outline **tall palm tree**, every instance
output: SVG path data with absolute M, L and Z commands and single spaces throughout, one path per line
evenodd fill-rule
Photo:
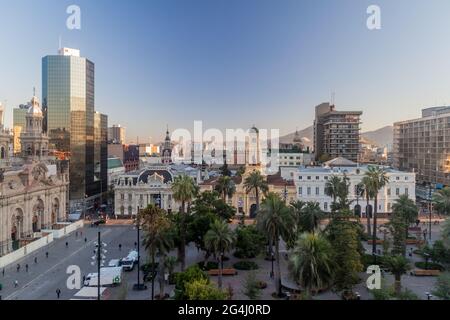
M 268 191 L 268 186 L 267 182 L 264 177 L 263 177 L 259 171 L 254 171 L 249 174 L 249 176 L 245 179 L 244 184 L 244 186 L 247 193 L 249 193 L 253 190 L 254 190 L 256 199 L 256 210 L 259 211 L 260 207 L 260 201 L 259 196 L 261 191 L 265 195 Z
M 235 234 L 226 222 L 222 220 L 215 220 L 211 225 L 209 231 L 205 235 L 204 239 L 205 247 L 208 251 L 213 253 L 216 257 L 220 257 L 219 269 L 220 269 L 218 282 L 218 286 L 221 290 L 222 286 L 222 269 L 223 255 L 230 250 L 234 246 L 235 240 Z
M 257 228 L 268 236 L 271 243 L 275 245 L 275 258 L 277 263 L 276 274 L 276 286 L 278 295 L 281 296 L 281 271 L 279 249 L 280 240 L 282 239 L 286 241 L 290 238 L 294 227 L 294 220 L 292 211 L 285 203 L 277 193 L 269 193 L 263 201 L 257 217 Z
M 376 244 L 377 234 L 377 222 L 378 200 L 378 193 L 389 181 L 386 171 L 382 168 L 378 166 L 370 166 L 365 174 L 370 180 L 370 184 L 374 193 L 374 200 L 373 223 L 373 233 L 372 254 L 374 255 L 376 254 L 376 250 L 377 242 Z
M 165 211 L 154 205 L 150 205 L 145 209 L 141 210 L 140 217 L 139 217 L 144 233 L 144 238 L 143 242 L 144 248 L 148 251 L 151 258 L 152 268 L 152 273 L 155 265 L 155 257 L 159 257 L 160 276 L 159 280 L 160 290 L 160 297 L 162 300 L 165 296 L 164 287 L 164 280 L 163 276 L 164 272 L 164 259 L 167 254 L 173 247 L 173 241 L 168 232 L 171 227 L 171 223 Z
M 450 187 L 445 187 L 445 188 L 438 191 L 433 194 L 433 200 L 434 206 L 438 211 L 438 212 L 442 213 L 446 215 L 450 215 Z
M 181 271 L 184 271 L 185 267 L 185 257 L 186 235 L 186 215 L 188 214 L 186 211 L 186 204 L 189 204 L 196 195 L 198 191 L 198 189 L 193 180 L 190 176 L 183 174 L 175 177 L 172 187 L 173 196 L 176 201 L 181 202 L 181 208 L 180 235 L 179 258 L 181 265 Z
M 303 233 L 297 241 L 295 246 L 291 253 L 288 266 L 289 267 L 289 271 L 294 280 L 302 286 L 310 296 L 319 290 L 331 284 L 333 279 L 333 252 L 330 244 L 321 234 Z
M 337 198 L 338 198 L 341 186 L 341 181 L 340 177 L 336 175 L 332 175 L 328 180 L 325 186 L 325 190 L 324 190 L 326 195 L 332 198 L 332 201 L 331 210 L 333 214 L 336 211 L 337 207 Z
M 367 176 L 364 176 L 361 181 L 361 185 L 365 199 L 366 199 L 366 210 L 367 230 L 367 234 L 370 235 L 371 233 L 371 218 L 369 212 L 370 200 L 374 198 L 375 196 L 375 192 L 373 187 L 371 183 L 371 179 Z
M 401 279 L 402 275 L 406 274 L 410 268 L 409 260 L 402 256 L 386 256 L 383 263 L 385 267 L 389 269 L 392 274 L 394 275 L 395 283 L 395 291 L 397 296 L 401 294 Z
M 231 198 L 236 191 L 236 189 L 235 184 L 231 178 L 231 177 L 224 175 L 225 176 L 221 176 L 218 178 L 216 188 L 215 186 L 216 191 L 220 193 L 223 201 L 226 201 L 227 197 Z
M 290 203 L 290 207 L 292 211 L 293 216 L 295 225 L 295 228 L 294 233 L 296 233 L 300 232 L 301 228 L 300 222 L 300 218 L 302 213 L 302 209 L 305 207 L 306 203 L 306 202 L 300 200 L 296 200 L 296 201 Z
M 320 222 L 324 217 L 324 212 L 322 211 L 318 202 L 307 202 L 305 206 L 302 208 L 300 216 L 299 221 L 301 228 L 304 232 L 309 232 L 313 234 L 318 227 Z

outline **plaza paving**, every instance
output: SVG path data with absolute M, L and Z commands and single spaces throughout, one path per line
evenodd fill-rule
M 16 272 L 16 263 L 6 267 L 4 277 L 0 272 L 0 281 L 3 285 L 3 289 L 0 293 L 2 299 L 35 300 L 41 300 L 56 299 L 56 289 L 61 289 L 61 299 L 70 299 L 78 290 L 68 290 L 66 286 L 67 275 L 66 270 L 69 265 L 79 265 L 83 275 L 92 272 L 96 272 L 96 266 L 90 265 L 98 230 L 102 231 L 102 241 L 107 243 L 106 263 L 111 259 L 123 257 L 133 248 L 136 240 L 136 229 L 131 225 L 103 225 L 99 228 L 87 226 L 80 231 L 84 234 L 77 236 L 73 233 L 62 239 L 58 239 L 48 246 L 41 249 L 18 262 L 21 266 L 20 271 Z M 137 267 L 131 272 L 124 272 L 121 286 L 113 288 L 108 288 L 108 299 L 151 299 L 151 283 L 146 283 L 147 290 L 135 292 L 132 288 L 137 281 Z M 402 278 L 403 287 L 411 290 L 421 298 L 425 299 L 425 292 L 432 290 L 436 281 L 436 277 L 416 277 L 405 274 Z M 252 260 L 259 264 L 259 269 L 255 271 L 258 279 L 267 282 L 267 288 L 262 291 L 261 299 L 270 300 L 275 289 L 274 280 L 270 278 L 271 262 L 266 260 L 262 256 Z M 233 289 L 233 299 L 248 299 L 243 293 L 243 284 L 250 271 L 239 271 L 237 276 L 223 276 L 223 289 L 228 288 L 230 284 Z M 204 260 L 204 253 L 199 250 L 191 243 L 186 250 L 186 266 L 191 265 Z M 355 291 L 359 292 L 362 299 L 371 299 L 372 296 L 365 286 L 366 273 L 361 273 L 362 283 L 356 286 Z M 341 298 L 330 290 L 313 297 L 317 299 L 339 299 Z M 229 268 L 239 260 L 230 253 L 226 255 L 231 259 L 224 262 L 224 267 Z M 283 278 L 287 276 L 287 261 L 282 254 L 281 261 L 281 267 Z M 439 225 L 432 225 L 432 241 L 439 239 Z M 393 284 L 393 277 L 389 274 L 385 274 L 386 285 Z M 146 253 L 141 249 L 141 263 L 145 263 L 148 259 Z M 166 285 L 165 292 L 173 294 L 174 285 Z M 420 257 L 413 255 L 411 266 L 416 261 L 421 261 Z M 155 294 L 159 294 L 159 285 L 155 281 Z M 364 243 L 367 252 L 371 253 L 371 246 Z M 218 277 L 212 277 L 210 281 L 217 282 Z M 49 258 L 45 258 L 45 251 L 49 251 Z M 28 272 L 24 269 L 26 264 L 30 265 Z M 18 288 L 14 287 L 14 280 L 18 281 Z M 176 249 L 169 254 L 176 256 Z M 285 252 L 283 243 L 280 251 Z M 36 256 L 39 263 L 33 263 Z M 122 248 L 119 252 L 119 244 L 122 244 Z M 178 264 L 175 271 L 179 271 Z M 83 241 L 86 236 L 87 242 Z M 66 240 L 69 245 L 65 246 Z

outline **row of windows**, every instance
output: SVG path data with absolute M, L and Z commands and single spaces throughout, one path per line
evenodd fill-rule
M 307 180 L 312 180 L 313 177 L 311 176 L 299 176 L 299 180 L 303 180 L 305 178 Z M 396 181 L 400 181 L 402 179 L 398 176 L 396 176 L 395 179 Z M 410 177 L 406 176 L 404 178 L 405 181 L 408 181 Z M 315 180 L 320 180 L 320 176 L 315 176 Z M 324 176 L 324 179 L 327 180 L 328 180 L 328 176 Z
M 321 193 L 320 187 L 317 187 L 313 188 L 309 187 L 303 188 L 305 187 L 299 187 L 298 190 L 298 194 L 300 195 L 304 195 L 303 191 L 306 190 L 306 194 L 304 194 L 308 196 L 312 195 L 312 191 L 314 190 L 314 194 L 316 195 L 320 195 Z M 401 195 L 401 191 L 400 188 L 395 188 L 395 194 L 396 196 L 400 196 Z M 403 194 L 408 196 L 409 194 L 409 189 L 407 188 L 405 188 Z M 387 195 L 390 196 L 391 196 L 391 188 L 387 188 Z M 323 193 L 325 196 L 325 193 L 323 189 Z

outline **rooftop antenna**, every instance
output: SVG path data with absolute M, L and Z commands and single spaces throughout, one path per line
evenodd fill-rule
M 61 36 L 60 34 L 59 39 L 59 45 L 58 49 L 60 50 L 62 46 L 61 42 L 62 44 Z
M 331 100 L 330 104 L 334 106 L 335 104 L 335 93 L 333 90 L 331 93 Z
M 36 90 L 34 85 L 33 88 L 33 96 L 36 96 Z

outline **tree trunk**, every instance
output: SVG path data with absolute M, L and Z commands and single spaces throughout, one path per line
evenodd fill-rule
M 259 199 L 259 190 L 256 186 L 255 190 L 256 202 L 256 213 L 257 211 L 258 213 L 260 204 Z
M 365 200 L 367 201 L 366 204 L 366 211 L 367 227 L 367 234 L 370 235 L 371 233 L 371 220 L 369 212 L 368 212 L 370 204 L 370 199 L 368 198 Z
M 165 298 L 165 275 L 164 258 L 163 260 L 160 256 L 159 263 L 159 286 L 160 288 L 159 292 L 160 298 L 161 300 Z
M 276 271 L 276 278 L 275 276 L 276 282 L 276 288 L 278 296 L 281 296 L 281 268 L 280 263 L 279 246 L 279 242 L 278 235 L 275 241 L 276 260 L 277 264 Z
M 401 293 L 401 276 L 395 275 L 395 292 L 397 296 L 398 297 Z
M 181 271 L 183 272 L 185 269 L 185 256 L 186 236 L 186 232 L 185 205 L 185 201 L 182 201 L 181 223 L 180 241 L 179 260 L 181 264 Z
M 223 259 L 223 255 L 220 255 L 219 264 L 219 269 L 218 284 L 218 288 L 221 289 L 222 289 L 222 281 L 223 267 L 222 269 L 223 264 L 222 259 Z
M 377 235 L 377 211 L 378 207 L 377 196 L 376 194 L 374 200 L 373 220 L 373 236 L 372 241 L 373 239 L 372 250 L 372 254 L 374 255 L 376 254 L 377 242 L 376 243 Z

